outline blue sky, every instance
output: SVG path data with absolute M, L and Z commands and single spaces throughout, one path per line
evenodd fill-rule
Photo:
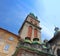
M 59 22 L 60 24 L 60 0 L 0 0 L 0 27 L 1 27 L 10 31 L 11 32 L 12 32 L 16 34 L 18 34 L 18 31 L 26 17 L 30 12 L 34 13 L 37 17 L 38 15 L 38 20 L 40 20 L 40 25 L 42 28 L 41 32 L 43 33 L 41 33 L 42 37 L 41 35 L 42 40 L 47 39 L 49 40 L 53 37 L 54 31 L 55 26 L 60 27 Z

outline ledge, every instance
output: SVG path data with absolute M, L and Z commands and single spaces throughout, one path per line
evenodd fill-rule
M 40 42 L 38 41 L 33 41 L 32 44 L 40 44 Z
M 30 50 L 37 53 L 38 54 L 45 54 L 49 55 L 54 56 L 54 55 L 41 51 L 38 50 L 34 48 L 24 47 L 26 46 L 21 46 L 19 47 L 25 49 Z
M 53 54 L 45 53 L 47 52 L 40 51 L 34 48 L 30 48 L 25 46 L 22 46 L 20 45 L 15 52 L 15 54 L 11 56 L 17 56 L 17 55 L 19 51 L 19 49 L 29 50 L 38 54 L 41 55 L 43 54 L 49 56 L 50 55 L 51 56 L 55 56 Z

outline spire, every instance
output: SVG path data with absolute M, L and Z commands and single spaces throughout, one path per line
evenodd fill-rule
M 54 31 L 55 31 L 54 35 L 56 35 L 59 31 L 60 33 L 60 29 L 57 27 L 55 27 Z

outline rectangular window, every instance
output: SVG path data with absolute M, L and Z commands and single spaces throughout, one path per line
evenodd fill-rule
M 32 27 L 30 25 L 28 28 L 28 37 L 30 37 L 31 39 L 32 33 Z
M 8 51 L 10 46 L 11 45 L 7 44 L 4 46 L 4 50 L 7 51 Z

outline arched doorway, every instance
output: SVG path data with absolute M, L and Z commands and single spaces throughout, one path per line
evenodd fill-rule
M 60 49 L 57 49 L 57 56 L 60 56 Z

